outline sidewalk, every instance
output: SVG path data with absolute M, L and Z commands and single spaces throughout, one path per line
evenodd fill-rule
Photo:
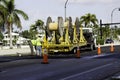
M 0 56 L 11 55 L 18 55 L 18 53 L 23 54 L 30 54 L 31 52 L 29 46 L 21 46 L 21 48 L 14 47 L 13 49 L 9 49 L 8 45 L 7 47 L 0 48 Z
M 29 45 L 25 46 L 21 46 L 21 48 L 17 48 L 16 45 L 13 49 L 9 49 L 9 46 L 4 46 L 2 49 L 0 46 L 0 56 L 9 55 L 18 55 L 18 53 L 23 54 L 30 54 L 31 53 Z M 101 47 L 108 46 L 110 46 L 112 44 L 103 44 L 105 45 L 101 45 Z M 112 45 L 115 45 L 120 45 L 120 42 L 117 42 Z M 97 47 L 97 46 L 96 45 L 96 47 Z

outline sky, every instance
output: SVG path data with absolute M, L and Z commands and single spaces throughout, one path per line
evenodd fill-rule
M 45 23 L 46 25 L 46 21 L 49 16 L 53 19 L 51 20 L 57 22 L 57 17 L 61 16 L 62 17 L 64 18 L 65 14 L 65 8 L 64 8 L 66 0 L 15 0 L 15 6 L 16 8 L 21 10 L 28 14 L 29 18 L 29 19 L 30 20 L 26 21 L 21 17 L 22 24 L 23 28 L 22 30 L 28 30 L 31 24 L 33 24 L 39 19 L 43 20 Z M 82 16 L 88 13 L 95 14 L 98 20 L 102 19 L 102 22 L 105 23 L 110 23 L 111 21 L 111 14 L 113 10 L 113 9 L 117 8 L 120 8 L 120 0 L 68 0 L 68 2 L 66 6 L 66 15 L 67 17 L 71 16 L 74 23 L 76 17 L 80 18 Z M 117 9 L 113 12 L 113 22 L 120 22 L 120 11 Z

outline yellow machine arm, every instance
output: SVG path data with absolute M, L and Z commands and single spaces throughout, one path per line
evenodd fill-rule
M 74 30 L 73 39 L 73 43 L 78 43 L 78 40 L 76 32 L 76 27 L 77 26 L 73 25 L 74 26 Z
M 66 31 L 65 38 L 65 42 L 66 44 L 70 44 L 71 40 L 70 42 L 69 35 L 68 29 L 69 23 L 68 25 L 69 21 L 68 21 L 64 23 L 64 26 Z
M 79 42 L 81 43 L 86 42 L 85 37 L 83 35 L 83 31 L 81 26 L 80 29 L 80 41 Z

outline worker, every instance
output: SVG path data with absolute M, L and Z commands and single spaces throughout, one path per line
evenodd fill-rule
M 17 48 L 21 48 L 20 45 L 20 41 L 18 39 L 16 43 L 17 44 Z
M 34 50 L 36 53 L 36 40 L 31 40 L 32 46 L 34 46 L 33 52 Z
M 42 46 L 40 38 L 42 36 L 38 35 L 36 41 L 36 54 L 40 56 L 42 56 Z

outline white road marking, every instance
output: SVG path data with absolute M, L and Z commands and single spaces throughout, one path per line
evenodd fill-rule
M 114 54 L 105 54 L 104 52 L 104 54 L 91 56 L 83 57 L 83 60 L 85 58 L 86 59 L 90 59 L 94 58 L 107 56 L 112 55 Z

